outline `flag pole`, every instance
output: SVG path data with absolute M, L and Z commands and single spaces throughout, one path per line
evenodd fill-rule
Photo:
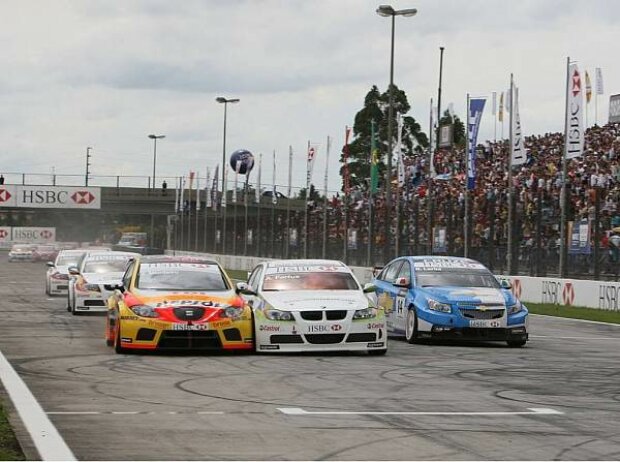
M 256 231 L 256 255 L 260 256 L 261 230 L 261 201 L 262 197 L 260 189 L 261 189 L 261 180 L 262 164 L 262 160 L 263 154 L 259 152 L 259 164 L 257 184 L 257 191 L 256 195 L 257 203 Z
M 252 170 L 246 170 L 244 190 L 244 209 L 245 207 L 244 214 L 244 246 L 243 255 L 247 257 L 248 237 L 248 186 L 250 171 Z
M 465 168 L 467 173 L 464 184 L 464 198 L 465 204 L 464 227 L 464 257 L 469 258 L 469 242 L 470 238 L 469 233 L 470 211 L 469 210 L 470 206 L 469 201 L 469 189 L 468 185 L 469 177 L 469 169 Z M 468 166 L 469 162 L 470 136 L 470 120 L 471 116 L 470 111 L 470 96 L 467 92 L 466 101 L 466 135 L 465 158 L 465 165 Z
M 375 141 L 375 120 L 371 119 L 371 137 L 369 161 L 370 169 L 370 175 L 368 187 L 368 231 L 367 254 L 367 266 L 371 266 L 372 262 L 373 242 L 373 199 L 374 201 L 373 192 L 373 173 L 374 154 L 373 150 Z
M 199 222 L 200 200 L 199 177 L 199 173 L 197 170 L 196 175 L 196 191 L 195 224 L 195 234 L 194 251 L 198 252 L 198 238 Z
M 288 176 L 287 203 L 287 207 L 286 224 L 287 227 L 286 232 L 287 239 L 286 240 L 286 245 L 285 254 L 286 258 L 289 258 L 290 248 L 290 233 L 291 229 L 290 224 L 290 204 L 292 193 L 292 170 L 293 150 L 291 145 L 289 145 L 289 153 Z
M 273 153 L 273 179 L 272 202 L 271 227 L 271 246 L 270 252 L 272 257 L 275 257 L 275 212 L 277 200 L 276 179 L 276 152 L 274 148 Z
M 497 101 L 496 102 L 497 96 L 497 92 L 493 92 L 493 109 L 492 113 L 494 117 L 494 142 L 498 141 L 497 140 L 497 103 L 496 105 Z
M 508 218 L 507 241 L 507 274 L 511 276 L 513 267 L 513 198 L 514 190 L 513 185 L 512 170 L 513 166 L 512 164 L 514 145 L 513 120 L 514 116 L 514 86 L 513 75 L 511 72 L 510 79 L 510 91 L 509 128 L 508 176 Z
M 331 145 L 331 141 L 329 136 L 327 136 L 326 164 L 325 170 L 324 187 L 324 201 L 325 199 L 323 210 L 323 239 L 322 254 L 322 258 L 325 259 L 327 254 L 327 208 L 328 172 L 330 149 Z
M 308 155 L 310 148 L 310 141 L 308 140 L 307 152 L 306 156 L 307 166 L 307 174 L 305 202 L 304 217 L 304 258 L 308 258 L 307 254 L 308 250 L 308 202 L 310 190 L 309 166 Z
M 562 177 L 561 200 L 560 242 L 559 269 L 559 275 L 561 279 L 566 276 L 567 239 L 567 222 L 566 224 L 567 216 L 567 161 L 568 139 L 568 122 L 569 100 L 570 78 L 570 57 L 567 57 L 566 78 L 566 86 L 565 95 L 566 99 L 565 104 L 565 133 L 564 131 L 565 143 L 562 161 Z

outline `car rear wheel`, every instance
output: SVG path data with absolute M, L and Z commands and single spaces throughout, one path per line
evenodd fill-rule
M 116 330 L 116 332 L 113 343 L 114 349 L 117 354 L 122 354 L 126 352 L 126 349 L 121 346 L 121 327 L 120 320 L 117 319 Z
M 46 281 L 45 294 L 49 296 L 51 295 L 50 285 L 49 281 Z
M 415 307 L 410 307 L 407 311 L 406 323 L 405 330 L 405 335 L 407 342 L 412 344 L 418 342 L 418 321 L 416 312 Z

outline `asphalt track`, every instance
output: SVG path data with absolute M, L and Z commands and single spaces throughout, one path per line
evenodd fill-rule
M 295 459 L 385 460 L 438 459 L 445 460 L 484 459 L 555 460 L 620 459 L 620 327 L 535 316 L 530 321 L 532 339 L 524 349 L 510 349 L 501 344 L 452 344 L 410 345 L 398 340 L 390 341 L 388 354 L 382 358 L 363 355 L 147 354 L 116 355 L 103 341 L 103 316 L 73 316 L 65 310 L 65 299 L 49 298 L 44 293 L 44 264 L 6 262 L 6 256 L 0 257 L 0 349 L 21 376 L 78 459 L 98 460 Z

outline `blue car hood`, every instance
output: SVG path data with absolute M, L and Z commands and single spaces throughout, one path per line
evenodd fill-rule
M 495 288 L 463 287 L 447 287 L 425 287 L 417 289 L 418 294 L 424 295 L 426 298 L 430 298 L 439 302 L 453 304 L 457 303 L 470 304 L 501 305 L 509 305 L 514 303 L 514 298 L 511 292 L 505 289 Z

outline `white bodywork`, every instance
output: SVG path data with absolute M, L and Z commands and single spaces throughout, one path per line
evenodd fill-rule
M 60 264 L 68 258 L 71 258 L 76 264 L 87 250 L 74 249 L 76 250 L 61 250 L 55 260 L 53 266 L 49 267 L 46 274 L 46 293 L 49 295 L 65 295 L 68 293 L 69 279 L 68 269 L 69 265 Z

